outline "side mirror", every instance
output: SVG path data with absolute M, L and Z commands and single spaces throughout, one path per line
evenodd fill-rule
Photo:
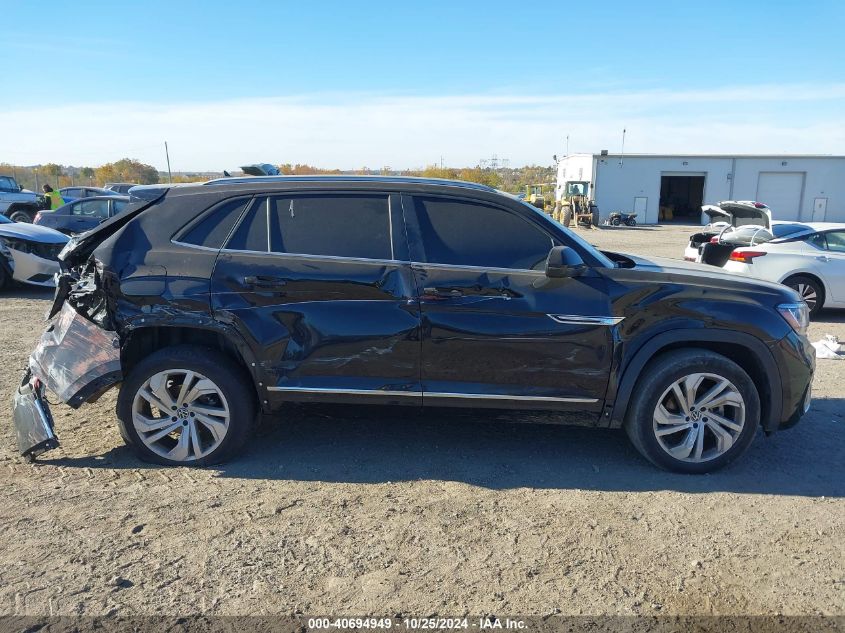
M 556 278 L 576 277 L 581 275 L 585 271 L 587 267 L 580 255 L 572 248 L 564 246 L 555 246 L 550 251 L 547 259 L 545 273 L 547 277 Z

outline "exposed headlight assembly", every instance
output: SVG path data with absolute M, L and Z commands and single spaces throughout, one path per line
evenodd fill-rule
M 781 304 L 777 306 L 777 310 L 790 326 L 799 334 L 806 335 L 810 320 L 809 315 L 810 311 L 808 306 L 804 301 Z

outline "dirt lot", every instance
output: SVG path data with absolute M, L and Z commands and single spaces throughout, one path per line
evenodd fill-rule
M 17 290 L 0 300 L 0 346 L 3 371 L 0 388 L 0 581 L 0 614 L 259 614 L 292 613 L 453 615 L 467 613 L 551 614 L 845 614 L 845 362 L 819 361 L 813 410 L 797 428 L 767 439 L 760 436 L 742 461 L 715 475 L 691 478 L 659 472 L 640 459 L 622 432 L 512 424 L 483 424 L 484 417 L 410 416 L 406 410 L 335 412 L 295 409 L 263 428 L 246 456 L 220 469 L 164 469 L 139 463 L 124 448 L 113 421 L 114 395 L 75 412 L 63 406 L 53 408 L 63 446 L 32 466 L 16 458 L 10 424 L 10 395 L 40 330 L 48 294 Z M 688 227 L 591 230 L 585 237 L 602 246 L 646 254 L 680 256 Z M 845 313 L 827 312 L 811 326 L 813 338 L 832 332 L 845 340 Z

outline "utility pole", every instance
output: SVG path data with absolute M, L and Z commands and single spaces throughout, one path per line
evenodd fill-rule
M 168 174 L 169 184 L 172 184 L 172 176 L 170 163 L 168 145 L 166 140 L 164 143 L 166 155 L 167 162 Z
M 620 157 L 619 166 L 621 167 L 623 166 L 624 154 L 625 139 L 626 133 L 626 129 L 623 128 L 622 139 L 622 145 Z
M 566 136 L 566 154 L 564 155 L 568 156 L 569 154 L 569 140 L 570 138 L 568 134 Z

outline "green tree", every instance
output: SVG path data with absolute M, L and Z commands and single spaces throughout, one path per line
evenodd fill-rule
M 155 167 L 142 163 L 135 159 L 125 158 L 112 163 L 108 163 L 97 168 L 95 172 L 97 181 L 102 183 L 111 182 L 131 182 L 141 184 L 155 184 L 159 182 L 159 174 Z
M 52 180 L 51 184 L 57 189 L 61 186 L 60 183 L 60 179 L 62 172 L 62 168 L 60 165 L 53 163 L 49 163 L 42 166 L 43 173 L 50 177 Z
M 92 184 L 95 173 L 94 169 L 90 167 L 82 167 L 80 170 L 80 174 L 84 179 L 88 180 L 88 184 Z

